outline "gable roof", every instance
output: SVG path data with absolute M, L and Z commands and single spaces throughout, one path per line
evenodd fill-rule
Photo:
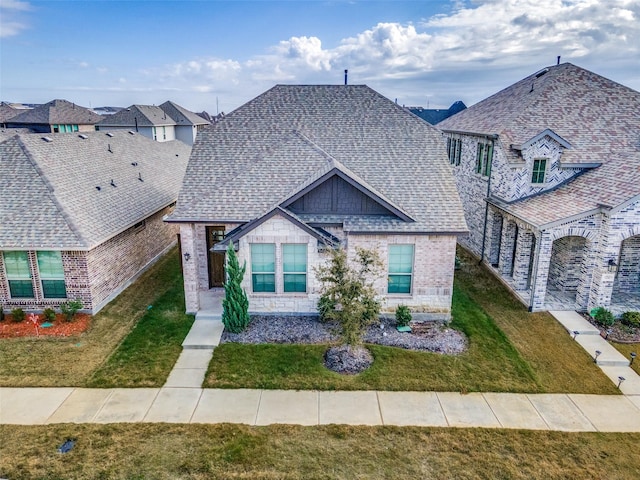
M 125 131 L 108 132 L 95 132 L 44 137 L 38 134 L 16 135 L 0 144 L 0 224 L 0 248 L 9 249 L 44 248 L 57 249 L 88 250 L 123 231 L 175 201 L 191 148 L 179 141 L 155 142 L 141 135 L 132 135 Z
M 188 110 L 181 106 L 169 101 L 168 101 L 160 105 L 160 108 L 176 121 L 176 125 L 205 125 L 211 123 L 195 113 Z
M 505 89 L 441 123 L 439 127 L 445 130 L 498 134 L 505 153 L 514 152 L 509 147 L 521 148 L 540 136 L 549 135 L 564 147 L 561 159 L 562 166 L 591 168 L 553 189 L 508 203 L 492 197 L 492 203 L 537 226 L 542 226 L 604 208 L 617 208 L 640 194 L 640 93 L 569 63 L 546 68 Z
M 63 124 L 94 125 L 102 120 L 101 116 L 90 110 L 65 100 L 57 99 L 32 109 L 23 112 L 13 117 L 6 123 L 27 125 L 32 124 L 46 124 L 48 125 Z
M 176 121 L 162 109 L 158 106 L 140 105 L 131 105 L 131 106 L 121 110 L 113 114 L 107 116 L 99 123 L 99 127 L 120 126 L 130 127 L 134 130 L 136 126 L 161 126 L 176 125 Z
M 13 118 L 19 114 L 24 112 L 24 110 L 15 108 L 8 104 L 4 102 L 0 102 L 0 124 L 6 123 L 9 119 Z
M 178 222 L 211 221 L 242 223 L 261 217 L 339 165 L 359 184 L 414 220 L 391 222 L 391 229 L 396 232 L 451 233 L 467 232 L 463 212 L 441 136 L 437 130 L 365 85 L 277 85 L 204 130 L 194 146 L 176 208 L 169 220 Z M 376 232 L 375 221 L 363 222 L 363 231 Z

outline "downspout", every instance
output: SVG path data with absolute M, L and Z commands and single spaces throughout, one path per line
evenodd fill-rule
M 493 169 L 493 160 L 495 148 L 495 140 L 499 136 L 496 134 L 486 137 L 491 140 L 491 151 L 490 168 L 488 181 L 487 186 L 486 200 L 483 230 L 483 234 L 481 252 L 479 263 L 480 265 L 483 261 L 485 253 L 486 239 L 488 219 L 489 205 L 489 199 L 491 195 L 491 181 Z

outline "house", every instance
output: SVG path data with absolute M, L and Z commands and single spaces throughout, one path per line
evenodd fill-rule
M 142 271 L 176 242 L 177 228 L 162 221 L 173 209 L 191 148 L 181 142 L 159 143 L 125 131 L 110 132 L 93 132 L 46 136 L 35 134 L 14 135 L 0 143 L 0 303 L 6 311 L 18 307 L 28 310 L 55 308 L 68 299 L 82 299 L 84 310 L 95 313 L 125 288 Z
M 192 146 L 195 141 L 197 133 L 203 130 L 205 126 L 211 123 L 200 116 L 170 101 L 168 101 L 160 105 L 160 108 L 176 121 L 175 128 L 176 139 L 180 140 L 188 145 Z
M 158 142 L 164 142 L 176 140 L 175 120 L 159 107 L 146 105 L 132 105 L 129 107 L 107 116 L 98 124 L 96 129 L 100 131 L 110 131 L 119 130 L 132 131 Z
M 398 304 L 409 305 L 415 316 L 450 318 L 456 238 L 468 230 L 439 131 L 366 86 L 311 86 L 277 85 L 204 130 L 193 148 L 176 208 L 166 221 L 180 226 L 186 302 L 188 312 L 197 312 L 207 291 L 223 286 L 224 277 L 224 252 L 231 243 L 247 266 L 243 286 L 248 295 L 250 312 L 314 314 L 321 288 L 313 268 L 328 260 L 327 249 L 341 247 L 351 255 L 358 246 L 376 250 L 385 264 L 386 275 L 374 284 L 383 303 L 383 312 L 393 312 Z
M 575 309 L 583 311 L 602 305 L 618 313 L 628 310 L 640 310 L 640 93 L 575 65 L 566 63 L 542 69 L 437 125 L 443 130 L 470 232 L 461 242 L 491 267 L 494 271 L 532 311 L 551 309 Z
M 447 109 L 426 109 L 422 107 L 406 107 L 410 112 L 418 116 L 430 124 L 435 125 L 449 117 L 467 108 L 463 101 L 456 101 Z
M 6 128 L 28 128 L 30 131 L 38 133 L 58 133 L 81 132 L 90 132 L 95 130 L 95 126 L 102 118 L 101 116 L 88 109 L 64 100 L 57 99 L 18 114 L 12 117 L 5 122 Z
M 5 128 L 8 121 L 12 118 L 23 112 L 23 110 L 16 108 L 9 104 L 5 102 L 0 102 L 0 128 Z
M 99 123 L 98 130 L 102 131 L 119 130 L 131 130 L 159 142 L 171 141 L 177 139 L 190 146 L 194 143 L 196 135 L 209 122 L 196 114 L 172 102 L 168 101 L 160 106 L 138 105 L 133 105 L 108 116 Z

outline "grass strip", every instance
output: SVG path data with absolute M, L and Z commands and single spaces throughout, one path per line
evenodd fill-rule
M 279 425 L 264 427 L 253 427 L 238 425 L 184 425 L 150 424 L 80 425 L 68 424 L 41 426 L 0 426 L 0 440 L 3 450 L 0 460 L 0 473 L 7 478 L 64 480 L 83 479 L 341 479 L 371 478 L 388 479 L 572 479 L 576 480 L 602 478 L 611 480 L 636 478 L 640 467 L 640 455 L 633 455 L 640 440 L 640 434 L 546 432 L 490 429 L 467 429 L 331 426 L 309 427 Z M 76 439 L 75 447 L 68 454 L 59 454 L 55 449 L 68 438 Z

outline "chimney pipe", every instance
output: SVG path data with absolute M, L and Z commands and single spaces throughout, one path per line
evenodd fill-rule
M 344 85 L 347 85 L 348 81 L 348 71 L 346 68 L 344 71 Z
M 560 63 L 561 56 L 557 56 L 557 65 L 561 64 Z

